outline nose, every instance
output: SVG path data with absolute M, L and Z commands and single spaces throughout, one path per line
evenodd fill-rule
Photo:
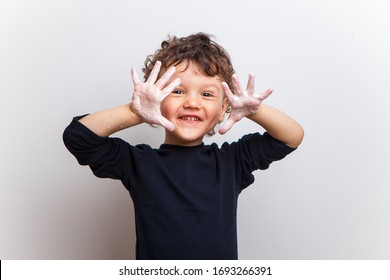
M 191 109 L 199 109 L 201 105 L 200 104 L 200 98 L 198 94 L 196 93 L 190 93 L 190 92 L 186 94 L 184 104 L 183 103 L 184 108 Z

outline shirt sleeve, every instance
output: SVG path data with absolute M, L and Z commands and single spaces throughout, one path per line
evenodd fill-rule
M 63 134 L 63 140 L 66 147 L 76 158 L 80 165 L 88 165 L 96 177 L 103 178 L 119 179 L 122 181 L 126 188 L 130 189 L 132 174 L 132 169 L 134 158 L 141 157 L 143 150 L 131 145 L 120 138 L 108 137 L 102 137 L 97 135 L 81 123 L 79 121 L 83 116 L 80 117 L 75 117 L 70 124 L 65 130 Z
M 241 189 L 245 188 L 254 182 L 254 177 L 252 172 L 256 170 L 264 170 L 268 168 L 272 162 L 280 160 L 292 152 L 296 149 L 288 146 L 284 143 L 274 138 L 266 132 L 263 134 L 258 133 L 245 135 L 238 142 L 231 144 L 234 146 L 233 150 L 235 151 L 236 163 L 241 172 Z
M 263 170 L 268 168 L 271 163 L 282 159 L 296 149 L 288 146 L 284 143 L 274 138 L 266 132 L 262 135 L 258 133 L 245 136 L 239 140 L 239 147 L 240 153 L 245 161 L 247 166 L 248 170 L 253 171 L 259 169 Z

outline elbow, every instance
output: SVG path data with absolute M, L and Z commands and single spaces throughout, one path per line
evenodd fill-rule
M 290 140 L 288 143 L 285 143 L 292 148 L 296 148 L 302 143 L 304 136 L 304 130 L 302 126 L 298 124 L 297 125 L 297 126 L 292 134 L 293 138 L 292 136 Z

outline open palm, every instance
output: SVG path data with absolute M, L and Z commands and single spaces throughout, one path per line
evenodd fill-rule
M 267 98 L 271 94 L 273 90 L 271 89 L 266 90 L 265 92 L 259 95 L 254 93 L 254 82 L 255 78 L 254 74 L 249 74 L 248 82 L 246 89 L 242 88 L 237 75 L 232 75 L 233 87 L 234 94 L 225 82 L 222 83 L 223 88 L 226 96 L 230 104 L 231 108 L 231 112 L 226 122 L 219 128 L 218 132 L 221 134 L 225 134 L 235 123 L 239 121 L 243 118 L 257 112 L 263 100 Z

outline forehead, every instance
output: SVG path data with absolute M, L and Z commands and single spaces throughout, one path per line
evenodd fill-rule
M 175 66 L 176 70 L 174 77 L 179 77 L 182 79 L 196 80 L 200 80 L 207 84 L 220 85 L 223 80 L 218 76 L 211 76 L 204 74 L 200 67 L 197 64 L 190 61 L 184 61 L 174 66 Z

